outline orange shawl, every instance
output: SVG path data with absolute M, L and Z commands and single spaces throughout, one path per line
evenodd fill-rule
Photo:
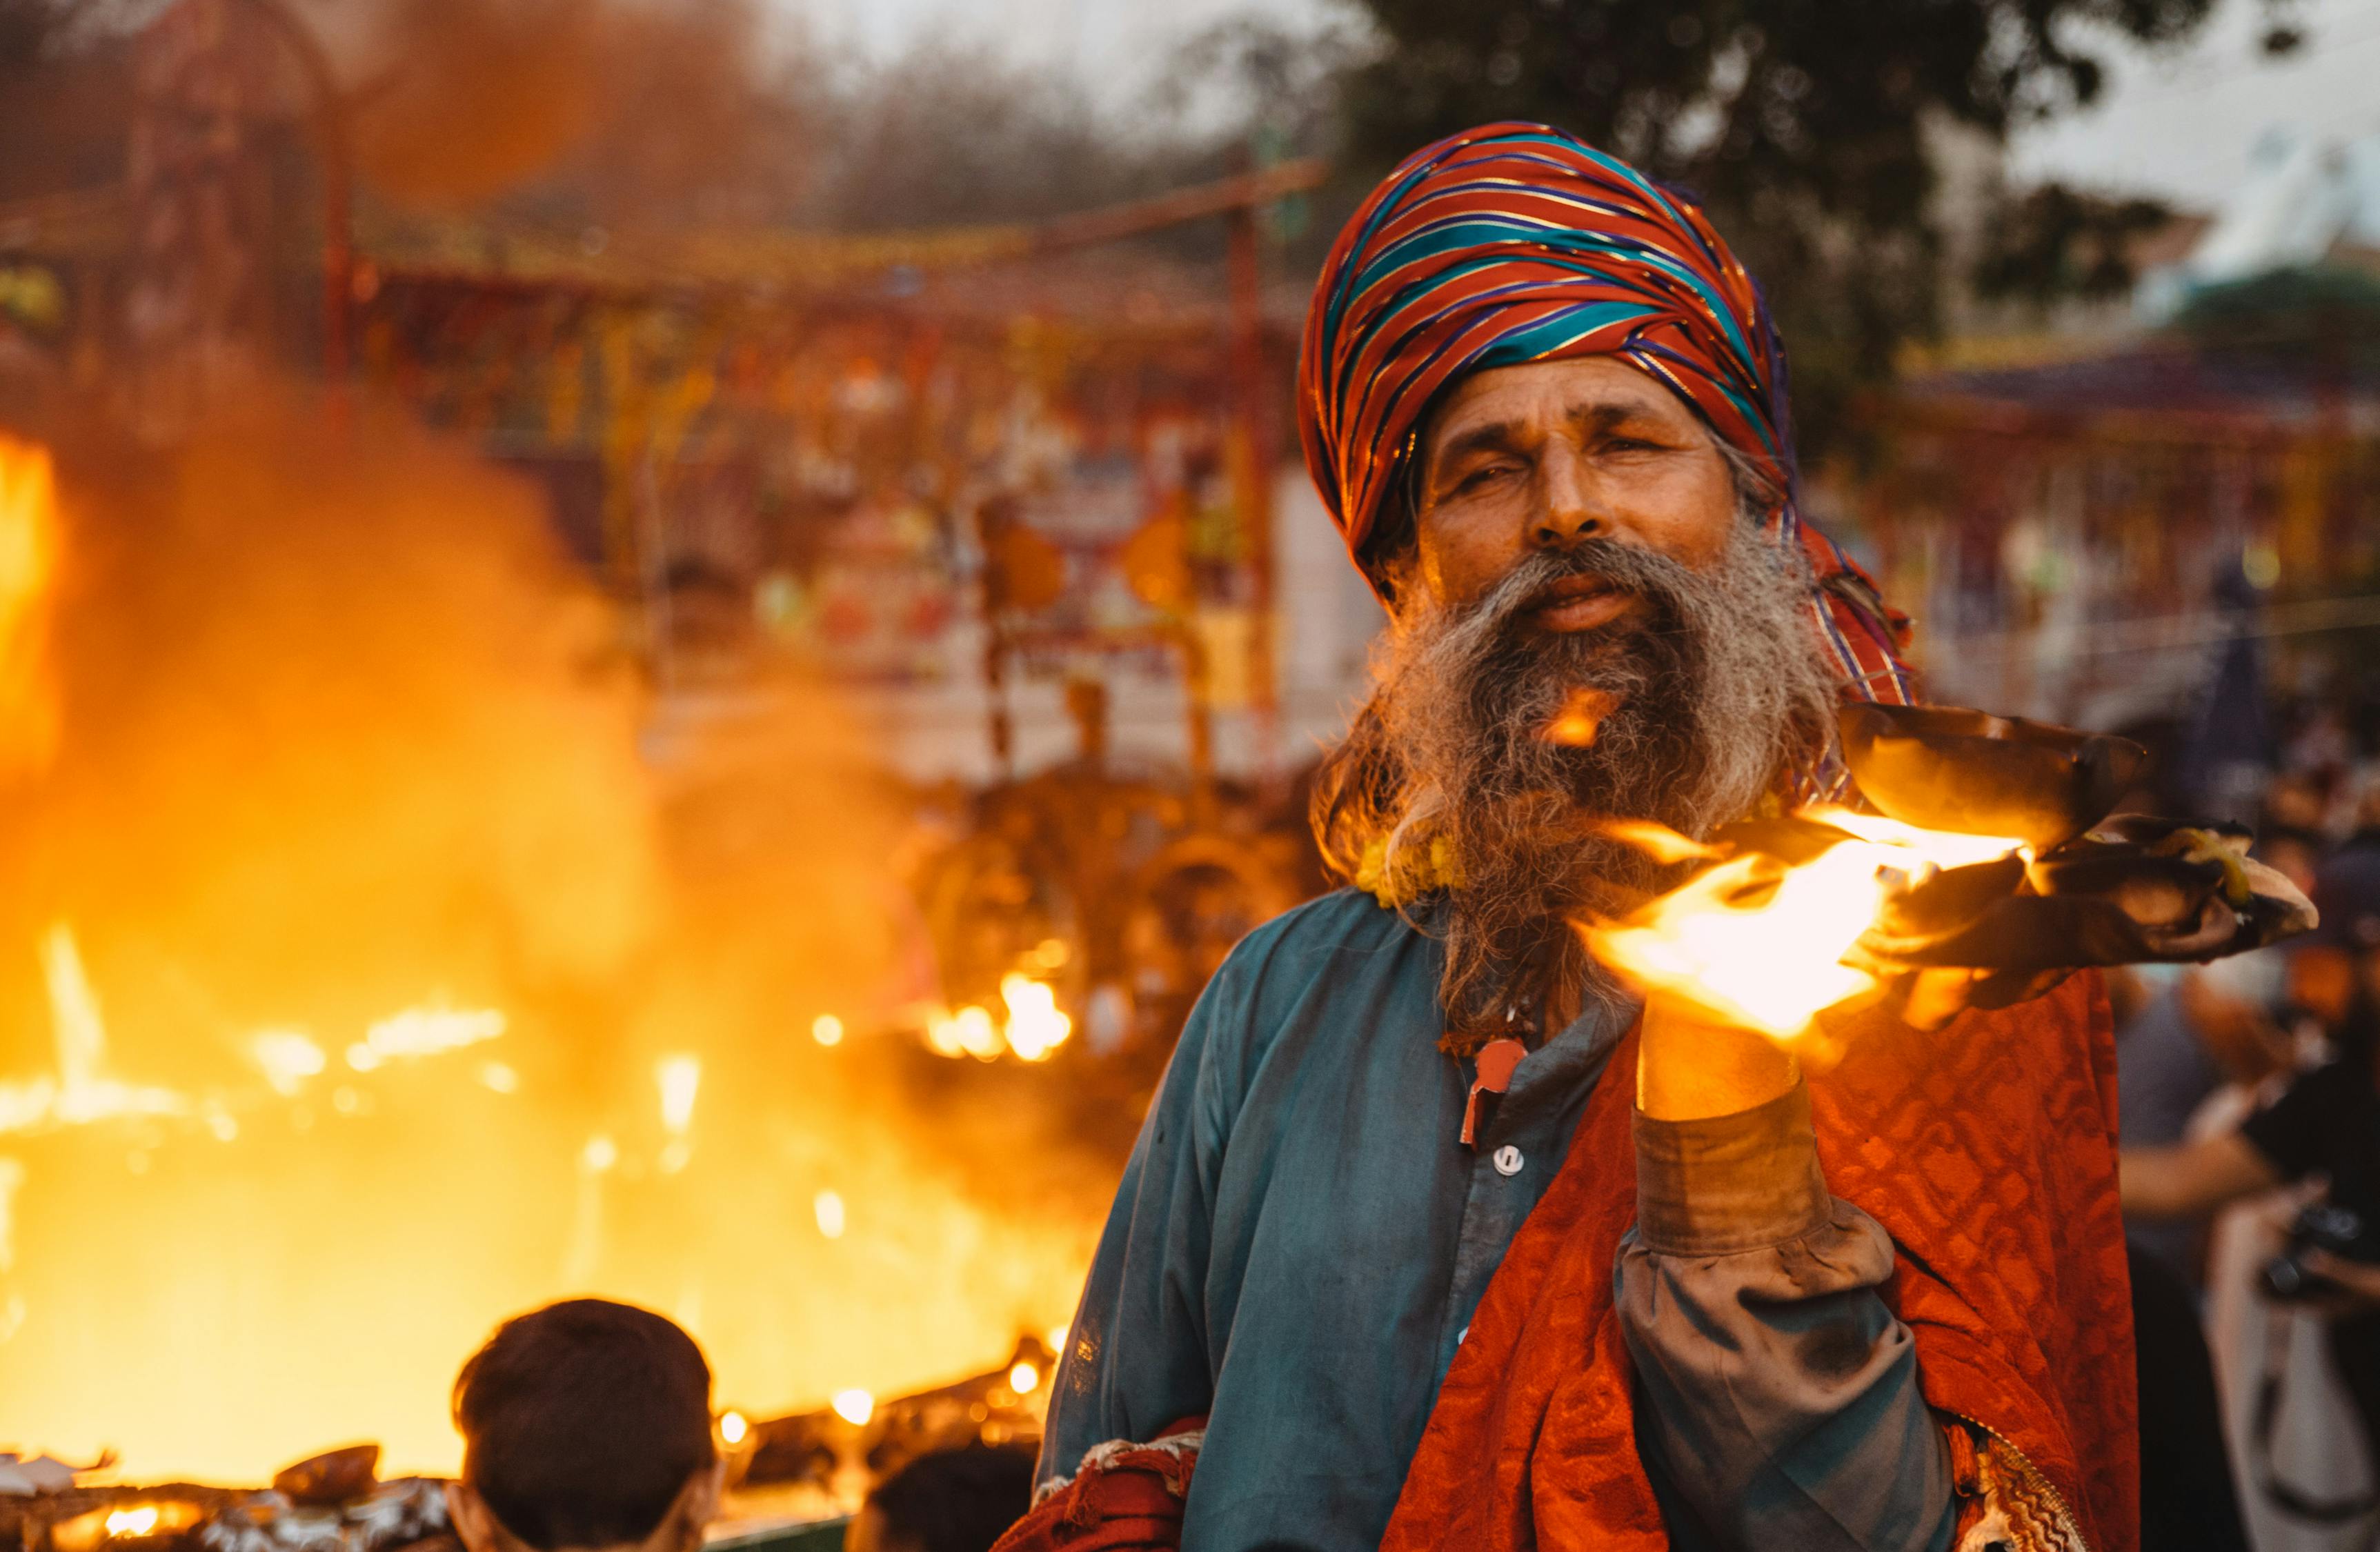
M 1820 1153 L 1833 1194 L 1867 1210 L 1894 1239 L 1899 1263 L 1881 1293 L 1916 1337 L 1923 1392 L 1936 1411 L 1965 1418 L 2012 1444 L 2047 1481 L 2094 1552 L 2138 1552 L 2138 1463 L 2129 1285 L 2117 1193 L 2114 1059 L 2110 1017 L 2097 974 L 2084 973 L 2046 995 L 2006 1011 L 1966 1012 L 1941 1032 L 1922 1035 L 1882 1014 L 1866 1017 L 1840 1066 L 1811 1085 Z M 1669 1542 L 1633 1440 L 1629 1363 L 1612 1305 L 1609 1268 L 1635 1214 L 1632 1105 L 1635 1037 L 1629 1037 L 1588 1105 L 1562 1170 L 1510 1247 L 1453 1361 L 1382 1545 L 1383 1552 L 1521 1552 L 1537 1546 L 1652 1552 Z

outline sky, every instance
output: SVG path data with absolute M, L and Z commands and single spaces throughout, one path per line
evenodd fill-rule
M 2100 188 L 2156 194 L 2187 207 L 2213 208 L 2239 180 L 2257 136 L 2283 124 L 2327 139 L 2380 131 L 2380 0 L 2295 0 L 2289 13 L 2310 35 L 2310 45 L 2284 62 L 2265 62 L 2254 45 L 2266 12 L 2258 0 L 2223 0 L 2199 38 L 2184 50 L 2151 52 L 2119 43 L 2107 47 L 2112 77 L 2099 107 L 2019 134 L 2010 149 L 2010 171 L 2022 181 L 2054 176 Z M 994 42 L 1022 61 L 1075 67 L 1118 101 L 1145 87 L 1176 42 L 1219 22 L 1252 14 L 1302 29 L 1338 13 L 1331 0 L 774 0 L 805 18 L 825 38 L 883 58 L 930 32 Z

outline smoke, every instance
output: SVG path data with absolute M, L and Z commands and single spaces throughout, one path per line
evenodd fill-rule
M 348 432 L 267 405 L 151 466 L 72 452 L 60 459 L 67 517 L 50 641 L 59 732 L 46 770 L 8 787 L 0 818 L 0 1087 L 63 1074 L 86 1110 L 134 1093 L 141 1107 L 0 1135 L 13 1264 L 0 1264 L 0 1428 L 54 1451 L 123 1450 L 128 1475 L 254 1480 L 286 1461 L 354 1437 L 381 1439 L 393 1467 L 452 1467 L 447 1382 L 499 1317 L 572 1291 L 624 1296 L 676 1314 L 710 1350 L 723 1400 L 765 1414 L 856 1386 L 889 1394 L 989 1367 L 1017 1335 L 1065 1319 L 1098 1221 L 1104 1171 L 1068 1169 L 1047 1103 L 1013 1089 L 997 1103 L 916 1093 L 914 1045 L 868 1033 L 905 985 L 900 813 L 882 802 L 832 698 L 813 685 L 775 685 L 772 717 L 657 733 L 613 610 L 549 536 L 533 490 L 418 431 L 368 414 Z M 76 956 L 72 1063 L 62 1062 L 43 949 Z M 808 1037 L 818 1012 L 845 1015 L 855 1035 L 831 1052 Z M 984 1169 L 979 1149 L 1042 1159 L 1024 1171 Z
M 587 0 L 393 0 L 375 51 L 387 88 L 358 113 L 356 148 L 360 168 L 370 184 L 403 200 L 468 205 L 505 191 L 549 167 L 586 134 L 599 114 L 597 66 L 604 8 Z
M 769 35 L 750 0 L 385 0 L 362 69 L 378 89 L 364 94 L 355 114 L 359 167 L 369 187 L 403 203 L 461 209 L 511 195 L 526 214 L 626 225 L 767 219 L 782 212 L 805 167 L 802 107 L 816 61 L 795 62 Z

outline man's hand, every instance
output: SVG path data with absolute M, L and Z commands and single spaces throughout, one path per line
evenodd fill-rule
M 2308 1272 L 2335 1285 L 2340 1291 L 2313 1302 L 2334 1314 L 2359 1313 L 2380 1305 L 2380 1266 L 2346 1259 L 2311 1245 L 2300 1252 L 2299 1259 Z
M 1793 1059 L 1778 1042 L 1753 1031 L 1708 1023 L 1676 1002 L 1650 996 L 1644 1006 L 1637 1073 L 1637 1108 L 1646 1116 L 1660 1120 L 1694 1120 L 1748 1110 L 1776 1098 L 1791 1089 L 1799 1076 Z

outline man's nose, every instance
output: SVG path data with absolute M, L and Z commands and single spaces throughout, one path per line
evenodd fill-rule
M 1545 453 L 1538 466 L 1529 538 L 1534 548 L 1566 549 L 1586 539 L 1609 534 L 1610 516 L 1583 459 L 1576 451 L 1557 440 Z

